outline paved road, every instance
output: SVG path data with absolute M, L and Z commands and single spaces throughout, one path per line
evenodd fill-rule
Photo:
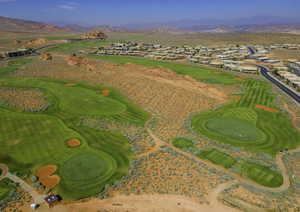
M 270 76 L 269 71 L 266 67 L 260 66 L 259 67 L 261 68 L 261 72 L 262 76 L 263 76 L 270 81 L 279 88 L 294 99 L 299 105 L 300 103 L 300 98 L 299 94 L 298 94 L 289 88 L 284 84 L 271 75 Z

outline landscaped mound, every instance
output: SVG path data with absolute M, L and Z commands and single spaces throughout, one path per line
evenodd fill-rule
M 50 165 L 42 167 L 37 170 L 36 175 L 37 176 L 40 183 L 44 185 L 47 189 L 51 189 L 58 185 L 60 181 L 60 177 L 56 175 L 52 175 L 56 172 L 57 168 L 57 166 L 53 165 Z
M 96 39 L 103 40 L 107 39 L 107 35 L 105 34 L 100 30 L 96 29 L 96 30 L 91 31 L 87 33 L 86 34 L 81 36 L 82 39 Z
M 67 143 L 68 147 L 77 147 L 81 145 L 81 142 L 77 139 L 70 139 L 72 140 L 68 140 Z

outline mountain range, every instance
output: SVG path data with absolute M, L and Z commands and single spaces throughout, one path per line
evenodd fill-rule
M 188 32 L 193 33 L 197 32 L 212 33 L 231 33 L 250 32 L 254 33 L 267 32 L 294 33 L 300 34 L 300 19 L 276 17 L 270 16 L 261 16 L 237 19 L 226 19 L 222 20 L 216 19 L 186 20 L 181 20 L 165 22 L 151 23 L 134 23 L 118 26 L 101 25 L 89 26 L 74 24 L 63 24 L 57 25 L 24 20 L 5 17 L 0 17 L 0 31 L 39 31 L 62 32 L 85 32 L 97 28 L 106 33 L 119 32 L 137 31 L 159 33 L 184 33 Z

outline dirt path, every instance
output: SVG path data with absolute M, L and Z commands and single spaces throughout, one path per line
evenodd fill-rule
M 11 180 L 16 183 L 18 183 L 21 188 L 25 191 L 29 193 L 32 197 L 34 201 L 34 203 L 39 204 L 44 203 L 44 198 L 47 196 L 39 194 L 33 187 L 28 184 L 23 180 L 17 176 L 10 173 L 8 167 L 4 164 L 0 164 L 0 170 L 1 168 L 3 172 L 1 176 L 0 175 L 0 180 L 7 178 Z
M 126 196 L 122 195 L 116 196 L 112 198 L 102 200 L 98 199 L 93 199 L 87 202 L 70 204 L 66 205 L 60 205 L 48 210 L 43 210 L 43 212 L 96 212 L 101 210 L 105 210 L 117 212 L 123 212 L 127 211 L 134 212 L 209 212 L 238 212 L 239 210 L 231 208 L 220 203 L 216 205 L 211 204 L 207 205 L 197 203 L 195 200 L 181 196 L 173 195 L 165 195 L 156 194 L 152 195 L 134 195 Z
M 4 164 L 0 164 L 0 169 L 2 170 L 2 174 L 0 176 L 0 181 L 5 178 L 8 172 L 8 167 Z
M 292 122 L 295 128 L 299 130 L 300 132 L 300 127 L 298 126 L 296 122 L 297 122 L 297 116 L 295 112 L 290 109 L 286 103 L 285 102 L 284 107 L 289 113 L 290 113 L 292 118 Z
M 283 182 L 283 183 L 280 187 L 274 188 L 266 187 L 262 185 L 260 185 L 252 181 L 242 177 L 241 176 L 226 169 L 222 167 L 205 160 L 203 160 L 195 156 L 181 150 L 175 147 L 167 142 L 163 141 L 155 135 L 154 134 L 148 127 L 147 130 L 149 134 L 157 144 L 161 145 L 165 145 L 177 152 L 195 161 L 198 161 L 216 169 L 221 170 L 227 174 L 239 180 L 240 181 L 253 186 L 260 189 L 267 191 L 275 192 L 279 192 L 284 191 L 288 189 L 290 185 L 290 182 L 287 168 L 286 168 L 282 159 L 285 154 L 296 152 L 300 152 L 300 147 L 296 149 L 288 151 L 289 152 L 283 153 L 278 153 L 276 156 L 276 163 L 278 167 L 282 170 Z

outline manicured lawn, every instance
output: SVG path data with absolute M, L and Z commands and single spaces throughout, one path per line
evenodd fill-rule
M 192 127 L 195 131 L 212 139 L 250 150 L 256 152 L 263 152 L 275 156 L 276 153 L 284 149 L 293 149 L 300 145 L 300 133 L 293 127 L 291 122 L 284 113 L 278 112 L 270 112 L 255 108 L 256 103 L 270 107 L 276 108 L 275 101 L 275 95 L 271 93 L 269 87 L 265 82 L 249 79 L 244 82 L 245 89 L 244 93 L 239 101 L 231 103 L 213 111 L 205 111 L 192 118 Z
M 99 194 L 106 184 L 112 183 L 128 173 L 129 164 L 132 157 L 132 152 L 128 139 L 117 132 L 95 130 L 88 127 L 82 126 L 80 121 L 86 117 L 105 118 L 110 120 L 135 124 L 143 125 L 148 118 L 148 114 L 133 105 L 125 98 L 112 88 L 94 87 L 79 83 L 74 87 L 70 87 L 64 86 L 66 81 L 31 78 L 14 79 L 14 78 L 5 79 L 1 78 L 0 82 L 4 82 L 8 84 L 0 87 L 31 88 L 38 88 L 44 92 L 46 99 L 50 102 L 51 106 L 47 110 L 40 112 L 20 112 L 11 107 L 0 108 L 0 138 L 1 142 L 0 155 L 0 162 L 6 163 L 11 171 L 16 171 L 22 174 L 34 174 L 37 168 L 46 165 L 57 165 L 58 169 L 57 173 L 61 178 L 61 182 L 54 190 L 54 192 L 60 194 L 64 199 L 69 200 L 84 198 Z M 79 147 L 71 148 L 66 145 L 66 141 L 73 138 L 79 139 L 81 143 Z M 110 90 L 109 96 L 106 97 L 100 94 L 103 89 Z
M 217 118 L 208 120 L 205 124 L 205 127 L 210 131 L 222 136 L 228 137 L 232 139 L 236 139 L 242 141 L 249 142 L 262 139 L 264 135 L 257 127 L 250 122 L 249 121 L 235 118 L 231 118 L 223 117 L 221 118 Z
M 30 58 L 18 58 L 13 60 L 12 60 L 8 62 L 7 66 L 3 68 L 0 68 L 0 76 L 3 75 L 13 73 L 19 68 L 31 62 L 33 60 Z
M 172 140 L 172 144 L 176 147 L 182 149 L 187 149 L 193 147 L 194 147 L 194 145 L 193 141 L 189 140 L 185 138 L 175 138 Z
M 14 186 L 8 185 L 9 181 L 10 182 L 8 179 L 4 179 L 0 181 L 0 201 L 7 197 L 11 191 L 15 189 Z
M 269 168 L 265 166 L 258 164 L 250 162 L 240 160 L 236 165 L 236 166 L 239 171 L 241 175 L 254 181 L 262 185 L 269 187 L 277 187 L 281 186 L 283 182 L 283 178 L 281 174 L 277 172 L 273 171 Z
M 48 49 L 48 52 L 59 53 L 73 53 L 80 50 L 96 47 L 103 46 L 103 45 L 108 43 L 107 41 L 95 40 L 85 40 L 83 41 L 75 42 L 62 44 L 52 48 Z
M 188 75 L 198 80 L 209 83 L 214 84 L 232 85 L 236 85 L 241 82 L 236 81 L 236 77 L 230 74 L 224 72 L 220 72 L 220 74 L 215 74 L 216 71 L 212 69 L 203 67 L 189 65 L 176 63 L 153 60 L 142 58 L 127 57 L 119 56 L 105 56 L 91 55 L 86 56 L 93 59 L 99 59 L 108 61 L 119 64 L 132 63 L 145 66 L 152 67 L 163 67 L 168 68 L 181 75 Z
M 215 149 L 210 149 L 208 150 L 204 150 L 200 152 L 197 156 L 203 159 L 208 160 L 215 164 L 219 165 L 225 168 L 234 168 L 235 171 L 242 176 L 251 180 L 261 185 L 269 187 L 278 187 L 282 185 L 283 179 L 282 175 L 278 172 L 273 171 L 269 168 L 265 166 L 255 163 L 249 162 L 245 160 L 235 158 L 227 154 Z
M 231 156 L 227 154 L 214 149 L 210 149 L 212 150 L 205 150 L 200 152 L 197 156 L 203 159 L 206 159 L 214 163 L 215 164 L 222 166 L 225 168 L 231 168 L 237 161 L 236 159 Z

